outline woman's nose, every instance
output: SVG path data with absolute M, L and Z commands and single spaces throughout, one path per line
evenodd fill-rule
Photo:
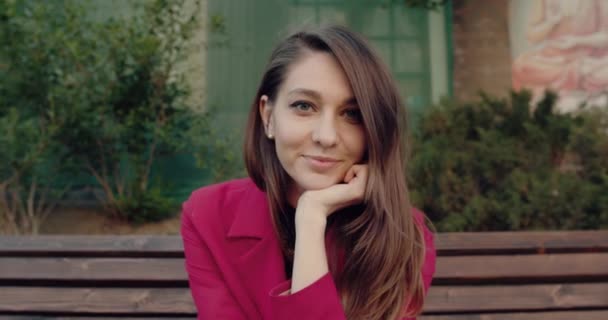
M 331 147 L 335 145 L 337 141 L 337 129 L 335 124 L 335 120 L 333 116 L 323 115 L 317 119 L 314 130 L 312 135 L 313 141 L 319 144 L 325 148 Z

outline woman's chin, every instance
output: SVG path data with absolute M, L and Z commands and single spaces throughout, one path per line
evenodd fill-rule
M 340 182 L 338 178 L 333 177 L 323 176 L 317 176 L 315 177 L 308 177 L 304 179 L 299 179 L 298 183 L 303 190 L 306 191 L 319 190 L 323 189 L 328 188 Z

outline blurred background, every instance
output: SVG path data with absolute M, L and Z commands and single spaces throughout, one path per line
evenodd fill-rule
M 279 39 L 302 27 L 334 23 L 346 25 L 366 35 L 393 73 L 410 116 L 412 149 L 408 175 L 413 204 L 424 211 L 440 231 L 607 229 L 608 221 L 608 1 L 594 0 L 85 0 L 0 0 L 0 234 L 178 234 L 180 205 L 194 188 L 245 175 L 241 157 L 244 122 L 270 51 Z

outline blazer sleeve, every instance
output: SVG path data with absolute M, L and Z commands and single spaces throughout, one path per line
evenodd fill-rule
M 285 294 L 291 287 L 291 280 L 286 281 L 278 285 L 270 291 L 271 301 L 271 307 L 274 313 L 274 319 L 291 319 L 298 320 L 311 319 L 346 320 L 346 318 L 336 286 L 330 273 L 329 272 L 308 286 L 293 294 Z
M 193 226 L 192 219 L 192 210 L 189 200 L 183 204 L 181 228 L 181 232 L 186 260 L 185 265 L 188 276 L 191 293 L 198 312 L 197 319 L 202 320 L 220 319 L 233 320 L 243 320 L 247 319 L 245 315 L 238 304 L 235 299 L 227 288 L 215 262 L 212 258 L 209 250 L 206 245 L 197 234 Z

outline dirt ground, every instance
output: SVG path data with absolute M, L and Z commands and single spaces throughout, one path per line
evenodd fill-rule
M 102 210 L 93 208 L 68 208 L 62 207 L 55 210 L 49 215 L 46 221 L 42 224 L 40 234 L 90 235 L 113 235 L 139 234 L 162 235 L 178 235 L 180 226 L 179 213 L 172 218 L 160 222 L 137 225 L 130 225 L 129 223 L 109 218 Z

